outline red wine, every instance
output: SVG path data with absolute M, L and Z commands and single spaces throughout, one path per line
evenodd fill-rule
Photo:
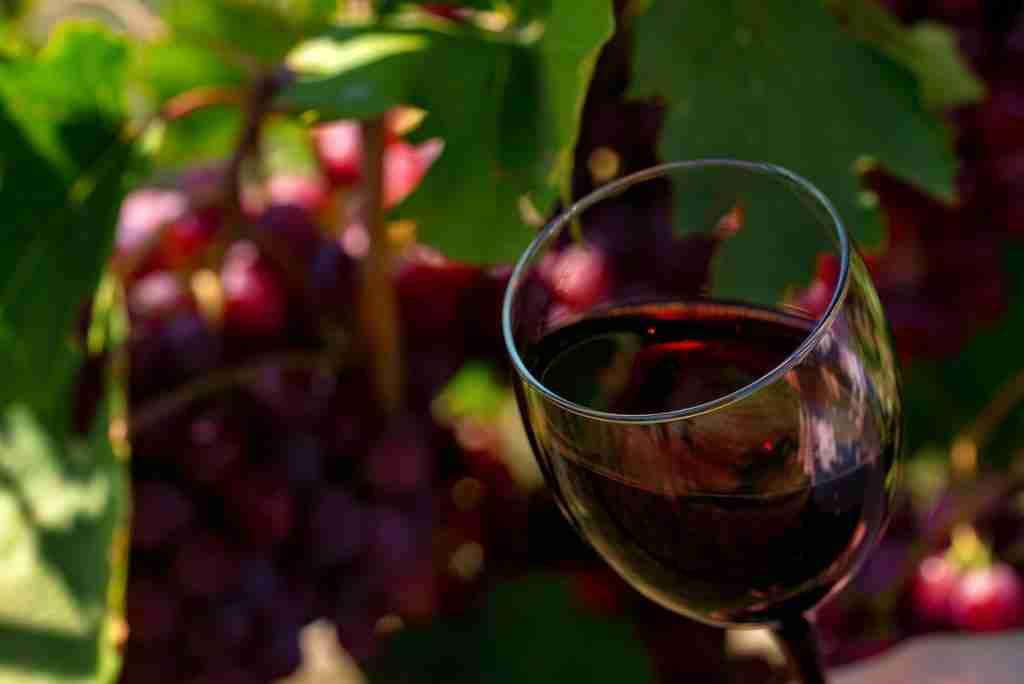
M 524 384 L 518 389 L 534 448 L 566 515 L 589 542 L 639 590 L 668 607 L 704 621 L 722 625 L 776 622 L 814 606 L 862 560 L 887 518 L 896 433 L 873 424 L 874 411 L 859 409 L 856 401 L 871 404 L 870 373 L 835 352 L 834 339 L 826 351 L 814 350 L 805 362 L 747 398 L 701 416 L 669 422 L 616 422 L 585 417 L 548 400 Z M 781 365 L 808 337 L 814 321 L 782 312 L 723 303 L 704 302 L 643 305 L 604 311 L 547 334 L 524 355 L 532 374 L 557 395 L 581 405 L 617 414 L 649 414 L 697 405 L 738 391 Z

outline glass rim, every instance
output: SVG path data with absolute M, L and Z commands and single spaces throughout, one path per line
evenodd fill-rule
M 747 398 L 775 382 L 804 359 L 817 344 L 831 325 L 848 291 L 852 247 L 847 231 L 836 209 L 827 197 L 808 180 L 795 173 L 775 164 L 722 158 L 710 158 L 664 163 L 630 174 L 594 190 L 557 216 L 537 234 L 517 261 L 505 291 L 502 308 L 502 337 L 516 373 L 531 387 L 564 409 L 581 416 L 605 422 L 640 424 L 674 421 L 698 416 L 719 410 Z M 739 169 L 763 175 L 781 177 L 792 182 L 824 208 L 831 220 L 838 241 L 840 262 L 838 280 L 829 305 L 799 346 L 774 368 L 741 388 L 708 401 L 664 412 L 628 414 L 602 411 L 569 400 L 552 391 L 533 375 L 523 362 L 512 334 L 512 304 L 534 259 L 553 237 L 584 211 L 601 201 L 619 193 L 632 186 L 680 170 L 689 170 L 715 167 Z

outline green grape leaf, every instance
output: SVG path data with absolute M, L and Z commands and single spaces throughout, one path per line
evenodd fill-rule
M 96 27 L 61 30 L 38 58 L 26 58 L 0 62 L 0 200 L 7 211 L 0 248 L 0 350 L 6 379 L 0 388 L 0 407 L 16 400 L 45 416 L 57 413 L 57 403 L 74 367 L 71 337 L 74 322 L 97 283 L 112 242 L 125 176 L 135 157 L 134 147 L 122 137 L 126 116 L 121 98 L 127 55 L 124 44 Z
M 311 109 L 324 119 L 347 118 L 367 119 L 382 114 L 391 107 L 406 100 L 412 92 L 430 54 L 438 49 L 434 46 L 441 40 L 426 33 L 403 31 L 375 31 L 371 29 L 338 29 L 329 36 L 306 41 L 288 56 L 288 66 L 299 75 L 299 81 L 285 92 L 281 100 L 298 109 Z
M 971 70 L 957 45 L 955 33 L 937 22 L 925 21 L 908 28 L 903 26 L 889 11 L 875 0 L 827 0 L 828 5 L 850 31 L 859 38 L 873 45 L 885 54 L 910 69 L 918 79 L 922 98 L 927 106 L 934 109 L 943 109 L 966 105 L 979 101 L 985 94 L 985 85 Z
M 152 156 L 152 163 L 157 167 L 178 168 L 224 159 L 230 155 L 238 141 L 242 123 L 242 111 L 245 88 L 251 84 L 252 75 L 242 67 L 205 46 L 176 40 L 173 36 L 155 43 L 140 44 L 135 47 L 129 75 L 130 81 L 146 99 L 149 108 L 154 112 L 162 110 L 169 115 L 162 121 L 151 126 L 148 132 L 146 149 Z M 238 101 L 228 101 L 196 108 L 196 103 L 209 98 L 234 94 Z
M 317 0 L 219 0 L 213 3 L 206 0 L 169 0 L 163 4 L 163 16 L 173 30 L 176 39 L 196 43 L 225 54 L 244 59 L 254 59 L 265 65 L 275 64 L 302 39 L 324 29 L 334 11 L 334 3 Z
M 450 4 L 460 8 L 511 13 L 511 19 L 516 23 L 522 24 L 547 15 L 550 11 L 553 0 L 464 0 Z M 377 10 L 383 15 L 396 12 L 404 7 L 416 5 L 444 4 L 431 2 L 427 0 L 382 0 Z
M 853 237 L 868 247 L 882 242 L 881 222 L 865 201 L 858 172 L 880 163 L 893 173 L 950 202 L 954 197 L 955 159 L 944 123 L 925 106 L 912 71 L 849 34 L 821 0 L 774 1 L 734 0 L 712 3 L 657 0 L 636 21 L 636 53 L 633 97 L 663 96 L 669 105 L 660 151 L 665 160 L 723 157 L 772 162 L 791 169 L 816 185 L 831 199 Z M 811 267 L 818 244 L 804 233 L 798 216 L 767 216 L 775 231 L 753 231 L 743 239 L 725 242 L 718 263 L 730 265 L 726 283 L 718 280 L 721 271 L 716 269 L 716 296 L 745 297 L 768 288 L 779 291 L 794 281 L 792 269 L 776 268 L 770 282 L 762 278 L 765 253 L 773 252 L 773 259 Z M 789 246 L 784 255 L 772 250 L 782 240 Z
M 377 6 L 377 11 L 382 15 L 394 13 L 406 6 L 417 5 L 444 4 L 445 3 L 434 3 L 429 0 L 380 0 Z M 500 5 L 508 3 L 503 3 L 498 0 L 464 0 L 456 2 L 448 3 L 461 8 L 468 8 L 480 10 L 494 10 Z
M 538 575 L 501 585 L 492 591 L 482 609 L 463 618 L 440 621 L 426 628 L 405 630 L 394 638 L 381 658 L 370 667 L 369 682 L 412 684 L 418 682 L 445 682 L 451 684 L 499 684 L 587 682 L 594 684 L 645 683 L 654 681 L 653 669 L 646 650 L 627 625 L 587 615 L 576 606 L 562 579 Z
M 123 133 L 127 117 L 122 97 L 129 54 L 123 41 L 92 25 L 69 25 L 61 28 L 37 57 L 19 57 L 0 62 L 0 201 L 8 208 L 0 248 L 0 365 L 6 373 L 0 396 L 0 550 L 0 683 L 107 682 L 114 680 L 118 659 L 114 642 L 125 568 L 114 552 L 114 539 L 125 518 L 124 463 L 114 455 L 108 436 L 109 401 L 102 407 L 87 436 L 71 435 L 69 396 L 81 361 L 80 345 L 73 342 L 75 323 L 96 286 L 111 245 L 126 177 L 138 157 Z
M 116 536 L 125 537 L 126 501 L 125 463 L 115 456 L 107 436 L 107 414 L 101 411 L 91 435 L 80 437 L 61 434 L 44 425 L 25 406 L 13 405 L 0 414 L 0 558 L 4 569 L 0 576 L 0 684 L 33 684 L 113 682 L 118 666 L 116 643 L 125 567 L 123 553 L 113 554 Z
M 156 105 L 164 105 L 167 100 L 191 89 L 203 87 L 242 88 L 250 81 L 250 76 L 244 69 L 205 47 L 168 38 L 157 43 L 140 44 L 135 47 L 130 73 L 131 80 L 139 85 Z
M 531 239 L 534 230 L 520 217 L 525 197 L 543 214 L 551 210 L 560 191 L 566 192 L 583 100 L 599 50 L 614 30 L 611 9 L 605 0 L 562 0 L 553 3 L 539 30 L 504 36 L 471 29 L 426 27 L 418 29 L 375 27 L 340 29 L 301 47 L 289 60 L 300 79 L 282 98 L 296 108 L 310 108 L 327 118 L 363 117 L 381 113 L 397 103 L 425 109 L 427 117 L 413 135 L 413 139 L 442 138 L 445 149 L 416 191 L 396 211 L 396 216 L 417 220 L 420 238 L 456 259 L 485 263 L 513 260 Z

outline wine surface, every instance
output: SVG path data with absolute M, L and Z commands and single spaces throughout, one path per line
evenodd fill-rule
M 584 418 L 547 400 L 527 400 L 520 386 L 535 450 L 567 516 L 587 540 L 636 588 L 669 608 L 720 626 L 774 622 L 813 606 L 860 562 L 884 523 L 889 499 L 887 476 L 893 464 L 892 446 L 872 438 L 838 443 L 836 424 L 853 422 L 849 415 L 838 415 L 812 372 L 794 371 L 750 397 L 698 418 L 657 424 L 622 425 Z M 682 408 L 709 401 L 743 388 L 781 364 L 807 337 L 813 321 L 779 312 L 720 303 L 649 305 L 611 310 L 573 323 L 542 338 L 525 356 L 530 371 L 550 390 L 575 403 L 617 414 L 648 414 Z M 859 428 L 876 437 L 868 416 L 859 416 Z

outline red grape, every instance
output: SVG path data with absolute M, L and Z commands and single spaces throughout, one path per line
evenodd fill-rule
M 971 570 L 964 574 L 956 584 L 949 597 L 950 614 L 953 624 L 964 629 L 977 632 L 1007 630 L 1019 627 L 1024 623 L 1024 586 L 1016 572 L 1008 565 L 998 562 L 987 568 Z
M 268 199 L 271 205 L 290 205 L 304 210 L 312 215 L 326 208 L 330 200 L 328 190 L 325 186 L 323 179 L 316 176 L 306 175 L 276 175 L 269 180 L 267 186 Z
M 169 225 L 161 245 L 162 263 L 171 268 L 179 268 L 193 259 L 211 244 L 213 238 L 220 229 L 223 222 L 222 210 L 215 206 L 208 206 L 190 212 Z
M 239 527 L 251 544 L 263 548 L 275 546 L 284 540 L 292 529 L 294 514 L 293 500 L 286 483 L 266 472 L 255 471 L 228 484 L 226 492 L 228 506 L 235 524 Z
M 363 158 L 362 137 L 359 123 L 355 121 L 338 121 L 320 126 L 314 130 L 314 140 L 320 160 L 331 181 L 340 185 L 351 185 L 361 180 Z
M 177 275 L 168 271 L 154 271 L 144 276 L 134 283 L 128 294 L 128 306 L 130 314 L 134 317 L 154 320 L 166 318 L 174 314 L 193 311 L 194 302 L 190 294 L 182 284 Z
M 266 261 L 262 258 L 254 245 L 248 242 L 241 242 L 232 245 L 225 257 L 221 273 L 225 302 L 224 320 L 227 326 L 238 333 L 257 336 L 275 334 L 283 328 L 287 314 L 287 296 L 278 276 Z
M 594 305 L 600 301 L 610 289 L 612 277 L 609 266 L 603 253 L 594 248 L 580 245 L 571 245 L 558 255 L 552 265 L 548 276 L 551 287 L 557 297 L 572 308 L 582 310 Z
M 459 331 L 463 330 L 469 291 L 480 279 L 480 269 L 448 260 L 431 250 L 422 247 L 407 257 L 398 267 L 395 284 L 402 321 L 405 326 L 405 335 L 410 345 L 417 345 L 441 338 L 449 344 Z
M 441 153 L 442 145 L 439 141 L 429 141 L 417 147 L 401 141 L 396 141 L 386 147 L 384 155 L 384 207 L 393 207 L 406 198 L 419 184 L 429 168 Z
M 456 5 L 441 3 L 430 3 L 421 6 L 424 11 L 447 20 L 459 22 L 464 21 L 463 10 Z
M 155 247 L 159 240 L 158 232 L 167 225 L 183 216 L 188 208 L 187 197 L 182 193 L 174 190 L 156 189 L 144 189 L 129 194 L 122 203 L 118 223 L 115 250 L 118 259 L 136 256 L 143 249 L 152 243 Z
M 912 600 L 916 615 L 927 624 L 938 626 L 949 625 L 951 617 L 950 597 L 960 578 L 960 571 L 943 555 L 933 555 L 923 560 L 919 566 L 912 587 Z

